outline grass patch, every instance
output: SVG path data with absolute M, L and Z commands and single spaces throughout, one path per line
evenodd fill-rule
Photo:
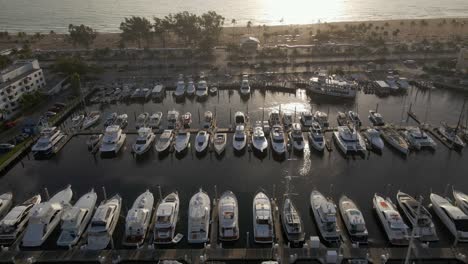
M 25 145 L 32 141 L 32 138 L 29 138 L 27 139 L 21 143 L 17 145 L 9 152 L 4 154 L 5 155 L 0 156 L 0 166 L 2 166 L 4 162 L 5 162 L 11 158 L 13 156 L 19 151 L 23 149 Z

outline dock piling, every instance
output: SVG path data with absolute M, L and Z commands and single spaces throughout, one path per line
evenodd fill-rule
M 50 195 L 49 194 L 47 186 L 46 188 L 45 186 L 44 190 L 47 202 L 50 198 Z
M 162 186 L 158 185 L 158 192 L 160 202 L 162 199 L 162 194 L 161 187 Z
M 107 195 L 106 191 L 105 186 L 102 186 L 102 189 L 105 202 L 107 199 Z

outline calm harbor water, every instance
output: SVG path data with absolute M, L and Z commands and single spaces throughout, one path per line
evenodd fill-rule
M 449 0 L 445 1 L 429 0 L 413 0 L 409 2 L 404 0 L 387 1 L 383 0 L 329 0 L 325 2 L 318 0 L 294 0 L 286 1 L 264 0 L 225 0 L 221 2 L 214 0 L 193 0 L 189 1 L 179 0 L 98 0 L 83 0 L 79 1 L 67 0 L 0 0 L 0 30 L 34 32 L 48 32 L 52 30 L 59 32 L 66 32 L 69 23 L 78 24 L 84 23 L 101 32 L 117 32 L 119 25 L 123 18 L 134 15 L 148 17 L 158 16 L 162 17 L 168 14 L 185 10 L 198 14 L 213 10 L 226 17 L 229 27 L 232 19 L 237 19 L 238 25 L 245 26 L 248 21 L 252 21 L 254 25 L 303 24 L 317 23 L 319 21 L 352 21 L 394 19 L 404 19 L 450 17 L 465 17 L 468 13 L 468 2 L 464 0 Z
M 0 179 L 0 193 L 11 189 L 15 195 L 15 202 L 20 202 L 47 187 L 51 194 L 68 184 L 72 184 L 76 199 L 93 187 L 98 191 L 100 201 L 102 197 L 101 187 L 106 186 L 108 196 L 118 193 L 123 197 L 124 205 L 122 212 L 123 216 L 137 196 L 149 187 L 157 197 L 157 184 L 162 186 L 163 195 L 175 190 L 179 191 L 181 201 L 180 214 L 177 231 L 186 235 L 188 203 L 191 196 L 202 186 L 213 198 L 215 184 L 219 195 L 226 190 L 232 190 L 237 196 L 239 203 L 241 238 L 238 242 L 227 246 L 238 247 L 246 245 L 246 232 L 250 232 L 250 245 L 254 246 L 252 234 L 252 200 L 256 191 L 263 188 L 273 196 L 273 185 L 277 186 L 275 196 L 281 199 L 285 184 L 285 176 L 292 176 L 293 192 L 297 194 L 294 198 L 305 223 L 307 236 L 317 234 L 309 204 L 309 196 L 312 189 L 316 188 L 337 201 L 343 193 L 355 200 L 365 215 L 372 246 L 383 246 L 387 244 L 386 237 L 372 209 L 372 198 L 374 193 L 388 194 L 394 199 L 397 191 L 401 190 L 414 195 L 425 195 L 424 203 L 428 204 L 430 190 L 443 195 L 448 183 L 468 193 L 468 181 L 466 177 L 468 166 L 466 153 L 450 151 L 440 143 L 435 152 L 425 151 L 414 153 L 405 159 L 387 147 L 381 155 L 371 153 L 365 158 L 358 156 L 346 159 L 333 144 L 333 151 L 322 155 L 312 150 L 305 152 L 303 156 L 290 155 L 283 161 L 274 160 L 270 155 L 261 160 L 249 152 L 239 156 L 234 154 L 232 147 L 228 147 L 224 156 L 218 160 L 213 152 L 198 158 L 192 150 L 180 159 L 171 154 L 161 159 L 153 150 L 141 159 L 135 159 L 131 154 L 131 145 L 137 136 L 129 134 L 125 146 L 119 155 L 112 159 L 103 159 L 88 152 L 85 144 L 86 136 L 74 137 L 55 158 L 41 162 L 26 158 Z M 283 112 L 306 109 L 319 109 L 329 113 L 332 125 L 336 125 L 336 112 L 348 109 L 358 109 L 365 126 L 369 124 L 367 117 L 368 110 L 373 109 L 378 102 L 380 111 L 388 122 L 400 123 L 403 105 L 413 104 L 413 110 L 423 118 L 428 108 L 427 121 L 435 125 L 444 120 L 452 124 L 457 121 L 463 98 L 460 94 L 439 90 L 428 93 L 423 93 L 413 88 L 407 96 L 381 98 L 360 93 L 354 102 L 344 101 L 334 101 L 308 97 L 303 90 L 299 90 L 294 94 L 255 91 L 252 97 L 246 101 L 240 98 L 237 92 L 220 91 L 219 96 L 214 96 L 202 103 L 188 99 L 183 103 L 176 103 L 169 94 L 162 103 L 128 104 L 121 103 L 100 108 L 104 113 L 116 111 L 129 114 L 129 128 L 134 128 L 133 113 L 161 111 L 166 114 L 168 110 L 177 109 L 182 113 L 189 111 L 193 113 L 194 127 L 198 127 L 198 110 L 202 114 L 207 110 L 216 111 L 220 127 L 227 127 L 230 123 L 229 114 L 239 110 L 249 113 L 251 121 L 261 120 L 265 109 L 265 118 L 270 110 L 280 105 Z M 452 237 L 439 220 L 434 216 L 441 241 L 431 246 L 445 246 L 452 243 Z M 120 243 L 124 227 L 124 218 L 121 218 L 115 236 L 116 246 L 121 247 Z M 45 248 L 53 248 L 57 233 L 47 241 Z M 185 241 L 176 247 L 188 247 Z M 98 104 L 89 107 L 98 110 Z

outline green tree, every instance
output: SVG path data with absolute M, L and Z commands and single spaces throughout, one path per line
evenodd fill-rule
M 185 44 L 186 45 L 190 46 L 194 45 L 200 36 L 201 32 L 200 19 L 197 15 L 184 11 L 185 12 L 180 12 L 165 18 L 173 24 L 173 28 L 174 32 L 180 39 L 184 40 Z
M 38 91 L 34 91 L 36 92 L 29 93 L 25 93 L 22 95 L 20 99 L 21 107 L 24 111 L 28 111 L 31 110 L 42 101 L 43 101 L 44 97 L 44 95 Z
M 155 17 L 153 18 L 154 22 L 153 26 L 154 32 L 154 34 L 158 37 L 159 37 L 163 45 L 163 48 L 167 47 L 166 46 L 166 39 L 168 32 L 170 32 L 172 28 L 172 26 L 171 21 L 167 19 L 163 19 Z
M 148 45 L 151 40 L 152 36 L 151 28 L 152 30 L 152 25 L 148 19 L 141 17 L 133 16 L 129 18 L 124 18 L 124 21 L 120 25 L 120 30 L 122 31 L 121 36 L 122 41 L 129 42 L 135 41 L 138 43 L 138 47 L 141 48 L 142 41 L 146 41 Z
M 12 61 L 6 56 L 0 55 L 0 69 L 4 69 L 5 68 L 9 65 L 10 65 Z
M 52 67 L 55 72 L 62 73 L 68 76 L 73 74 L 76 73 L 80 75 L 84 75 L 88 73 L 90 71 L 90 67 L 78 57 L 60 57 L 55 63 Z
M 222 32 L 225 19 L 224 17 L 220 15 L 213 11 L 209 11 L 209 12 L 202 14 L 202 15 L 199 20 L 200 22 L 201 31 L 202 35 L 203 38 L 207 38 L 210 42 L 213 42 L 213 45 L 217 43 Z
M 91 28 L 82 24 L 78 26 L 76 26 L 72 24 L 70 24 L 68 29 L 70 42 L 75 46 L 78 45 L 82 46 L 88 49 L 94 41 L 97 35 L 97 33 Z
M 73 94 L 76 96 L 80 94 L 80 86 L 81 88 L 80 75 L 76 72 L 72 74 L 70 78 L 70 86 Z

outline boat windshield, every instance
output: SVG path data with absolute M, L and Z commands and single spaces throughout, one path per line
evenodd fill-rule
M 364 232 L 366 229 L 364 224 L 352 224 L 351 227 L 351 232 Z
M 235 137 L 235 141 L 244 141 L 245 137 L 242 135 L 236 135 Z
M 303 119 L 304 117 L 304 120 L 309 121 L 313 120 L 312 119 L 312 116 L 308 115 L 304 115 Z
M 273 140 L 274 143 L 283 143 L 284 141 L 285 140 L 281 137 L 274 137 Z
M 136 141 L 137 146 L 138 145 L 142 145 L 146 144 L 146 139 L 139 139 L 137 140 Z
M 454 220 L 454 221 L 457 231 L 466 232 L 468 232 L 468 219 L 463 219 L 461 220 Z
M 326 222 L 325 227 L 326 230 L 330 232 L 335 231 L 335 226 L 336 228 L 335 222 Z
M 257 224 L 262 225 L 269 225 L 270 223 L 269 219 L 258 219 L 256 220 Z

